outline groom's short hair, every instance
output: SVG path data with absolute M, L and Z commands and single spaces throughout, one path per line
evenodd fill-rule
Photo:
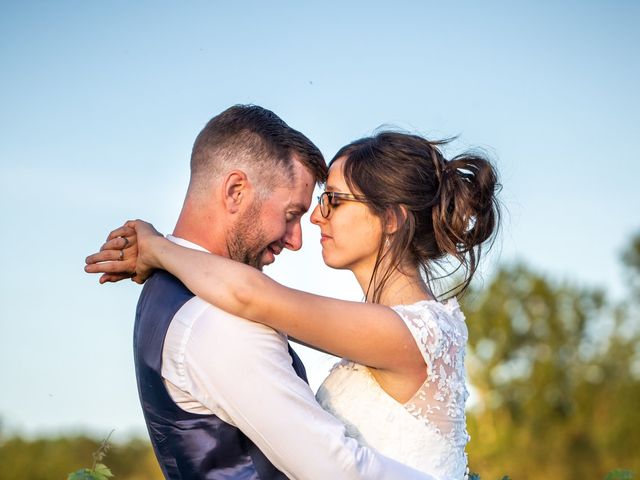
M 305 135 L 287 125 L 283 120 L 270 110 L 254 105 L 234 105 L 211 119 L 196 138 L 191 155 L 191 177 L 189 189 L 196 192 L 206 190 L 209 185 L 228 171 L 236 168 L 245 169 L 260 192 L 265 194 L 284 181 L 293 181 L 293 161 L 300 161 L 313 175 L 317 183 L 324 183 L 329 172 L 321 152 Z

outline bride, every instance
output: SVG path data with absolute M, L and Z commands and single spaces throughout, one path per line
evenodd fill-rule
M 432 142 L 419 136 L 394 132 L 382 132 L 344 146 L 331 161 L 327 184 L 310 219 L 320 228 L 323 260 L 332 268 L 351 270 L 363 290 L 365 303 L 344 301 L 315 295 L 285 287 L 254 268 L 226 258 L 181 247 L 163 238 L 147 223 L 135 220 L 114 231 L 100 253 L 87 258 L 92 272 L 122 273 L 131 270 L 121 261 L 104 262 L 108 250 L 122 250 L 121 236 L 127 236 L 128 249 L 137 247 L 136 280 L 140 283 L 155 269 L 165 269 L 180 279 L 196 295 L 228 312 L 267 325 L 309 345 L 342 357 L 317 392 L 317 399 L 324 408 L 340 419 L 359 442 L 438 479 L 463 479 L 467 465 L 465 446 L 469 440 L 465 422 L 465 404 L 468 394 L 465 384 L 464 361 L 467 332 L 464 316 L 452 292 L 463 292 L 476 272 L 482 246 L 491 240 L 498 225 L 497 176 L 492 164 L 476 154 L 464 154 L 446 161 L 439 148 L 442 142 Z M 457 261 L 464 273 L 457 288 L 448 291 L 443 302 L 434 295 L 431 280 L 438 265 Z

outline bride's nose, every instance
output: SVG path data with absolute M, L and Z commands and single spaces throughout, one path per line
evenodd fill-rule
M 319 205 L 316 205 L 316 206 L 312 212 L 310 219 L 311 223 L 318 225 L 319 225 L 327 220 L 321 215 L 321 214 Z

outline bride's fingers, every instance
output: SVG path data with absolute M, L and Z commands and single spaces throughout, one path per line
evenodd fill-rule
M 120 261 L 118 260 L 114 261 L 111 260 L 107 261 L 102 261 L 98 263 L 88 263 L 84 268 L 85 273 L 99 273 L 120 274 L 124 274 L 131 276 L 135 271 L 135 260 L 128 260 Z
M 114 273 L 105 273 L 100 277 L 99 282 L 101 284 L 108 283 L 106 282 L 113 283 L 134 277 L 132 273 L 112 274 Z
M 118 236 L 111 239 L 106 242 L 101 246 L 100 250 L 126 250 L 136 246 L 137 244 L 137 237 L 135 234 L 132 236 Z
M 130 237 L 136 235 L 135 229 L 130 226 L 126 225 L 131 223 L 127 221 L 127 224 L 117 228 L 110 233 L 107 238 L 107 241 L 119 237 Z
M 148 271 L 144 273 L 133 272 L 135 273 L 131 276 L 131 280 L 136 283 L 140 284 L 144 284 L 144 283 L 151 274 L 151 271 Z
M 115 261 L 123 261 L 126 256 L 126 252 L 124 251 L 113 249 L 106 249 L 88 256 L 85 260 L 85 264 L 95 264 L 100 262 Z
M 126 273 L 130 273 L 135 271 L 137 256 L 137 248 L 130 247 L 126 249 L 106 249 L 88 256 L 85 260 L 86 265 L 84 270 L 88 273 L 104 273 L 109 272 Z

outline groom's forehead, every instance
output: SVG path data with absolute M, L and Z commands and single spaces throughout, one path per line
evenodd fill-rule
M 293 215 L 302 215 L 309 210 L 312 202 L 315 183 L 306 181 L 302 178 L 272 189 L 268 197 L 268 201 L 274 208 Z
M 316 180 L 312 172 L 305 166 L 296 160 L 292 166 L 292 168 L 285 172 L 283 174 L 280 178 L 279 184 L 276 188 L 282 188 L 288 190 L 290 194 L 299 198 L 311 199 L 316 182 Z

